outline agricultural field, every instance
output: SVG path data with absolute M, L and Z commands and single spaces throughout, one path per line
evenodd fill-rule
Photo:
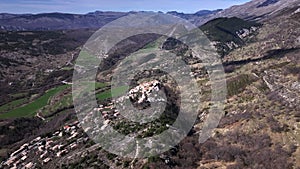
M 45 94 L 33 101 L 27 104 L 10 111 L 0 115 L 0 118 L 8 118 L 27 117 L 31 117 L 35 115 L 39 109 L 40 109 L 47 105 L 49 99 L 57 93 L 69 87 L 69 85 L 64 85 L 54 88 L 53 88 L 47 91 L 46 92 Z M 7 107 L 11 105 L 15 105 L 23 100 L 18 100 L 7 104 L 7 105 L 2 106 L 1 108 L 5 109 L 5 107 Z

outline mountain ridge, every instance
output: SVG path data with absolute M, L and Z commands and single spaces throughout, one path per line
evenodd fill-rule
M 209 15 L 204 18 L 199 18 L 196 22 L 195 20 L 195 24 L 199 26 L 213 19 L 221 17 L 237 17 L 242 19 L 255 21 L 262 22 L 267 20 L 275 16 L 283 10 L 287 8 L 292 8 L 296 6 L 300 7 L 300 0 L 276 0 L 276 2 L 272 0 L 272 4 L 270 0 L 253 0 L 251 1 L 241 5 L 235 5 L 231 7 L 221 11 L 214 14 Z
M 96 12 L 91 12 L 84 14 L 61 13 L 59 12 L 46 13 L 32 14 L 18 14 L 4 13 L 0 13 L 0 30 L 26 31 L 47 30 L 53 30 L 76 29 L 81 29 L 90 28 L 92 29 L 99 28 L 112 21 L 128 14 L 135 13 L 134 11 L 126 12 L 102 11 L 94 11 Z M 193 14 L 187 14 L 174 11 L 166 12 L 169 14 L 183 18 L 188 20 L 192 22 L 198 19 L 198 17 L 202 17 L 222 11 L 219 9 L 217 10 L 202 10 L 197 12 Z
M 0 30 L 24 30 L 53 30 L 76 29 L 93 28 L 91 29 L 99 28 L 110 22 L 123 16 L 125 16 L 135 11 L 125 12 L 103 11 L 96 11 L 83 14 L 59 13 L 58 12 L 52 13 L 30 14 L 20 14 L 0 13 Z M 213 10 L 201 10 L 193 14 L 189 14 L 175 11 L 170 11 L 165 13 L 183 18 L 198 26 L 200 26 L 213 19 L 223 17 L 237 17 L 246 20 L 261 22 L 271 18 L 275 16 L 281 11 L 287 8 L 298 6 L 300 6 L 300 0 L 253 0 L 241 5 L 236 5 L 229 8 L 223 10 L 219 9 Z

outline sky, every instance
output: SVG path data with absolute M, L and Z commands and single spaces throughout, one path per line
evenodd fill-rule
M 234 5 L 242 4 L 251 0 L 0 0 L 0 13 L 44 13 L 53 12 L 76 13 L 80 13 L 82 14 L 95 11 L 157 11 L 161 11 L 165 12 L 170 11 L 175 11 L 189 13 L 194 13 L 200 10 L 207 9 L 211 10 L 216 9 L 224 9 Z

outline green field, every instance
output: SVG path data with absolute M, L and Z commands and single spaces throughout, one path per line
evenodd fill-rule
M 23 98 L 21 99 L 15 100 L 0 107 L 0 113 L 3 113 L 13 109 L 17 107 L 23 105 L 21 104 L 27 103 L 25 102 L 29 100 L 27 98 Z
M 72 106 L 73 102 L 72 98 L 72 94 L 70 94 L 63 96 L 60 100 L 56 101 L 53 105 L 48 104 L 50 99 L 54 96 L 58 94 L 65 89 L 71 86 L 69 85 L 63 85 L 49 90 L 43 95 L 35 100 L 25 105 L 24 104 L 28 102 L 28 98 L 24 98 L 13 101 L 4 105 L 0 107 L 0 112 L 4 114 L 0 114 L 0 119 L 7 118 L 30 117 L 34 116 L 36 114 L 38 110 L 41 110 L 42 115 L 48 115 L 59 110 L 63 110 L 65 108 Z M 94 83 L 87 83 L 86 86 L 89 90 L 95 88 L 96 90 L 109 86 L 109 84 L 107 83 L 103 83 L 98 82 Z M 111 98 L 111 91 L 109 90 L 104 91 L 104 92 L 97 94 L 97 98 L 101 100 L 104 100 L 108 98 Z M 122 86 L 117 88 L 113 90 L 113 94 L 115 95 L 119 95 L 123 93 L 127 90 L 127 87 Z
M 107 85 L 109 84 L 105 83 L 96 82 L 95 84 L 95 88 L 96 90 L 109 86 Z
M 49 90 L 42 96 L 30 103 L 26 105 L 15 109 L 6 113 L 0 115 L 0 118 L 9 118 L 26 117 L 30 117 L 35 115 L 37 111 L 47 105 L 49 99 L 57 93 L 69 87 L 69 85 L 63 85 Z
M 42 116 L 45 116 L 58 111 L 60 110 L 64 110 L 66 108 L 71 107 L 73 103 L 72 96 L 73 95 L 69 94 L 62 97 L 62 98 L 53 104 L 50 105 L 50 104 L 47 105 L 42 108 L 41 111 Z M 58 92 L 57 94 L 59 94 Z
M 73 100 L 71 92 L 70 94 L 65 95 L 58 100 L 51 104 L 52 105 L 48 104 L 41 109 L 41 112 L 42 116 L 46 116 L 56 112 L 58 112 L 62 110 L 68 109 L 68 108 L 72 107 L 73 103 Z M 86 84 L 87 88 L 88 88 L 92 90 L 95 86 L 95 90 L 101 89 L 108 86 L 110 85 L 107 83 L 95 82 L 95 84 L 93 83 L 89 83 L 87 82 Z M 58 91 L 58 93 L 56 95 L 60 93 Z
M 101 93 L 97 94 L 96 93 L 96 98 L 99 100 L 104 100 L 112 97 L 113 96 L 118 97 L 116 96 L 120 96 L 124 94 L 125 94 L 126 90 L 127 92 L 129 88 L 128 86 L 121 86 L 119 87 L 114 88 L 111 90 L 107 90 Z
M 81 50 L 81 51 L 77 60 L 76 59 L 76 63 L 80 65 L 84 65 L 86 66 L 91 64 L 92 63 L 100 63 L 100 59 L 95 56 L 87 51 L 85 50 Z

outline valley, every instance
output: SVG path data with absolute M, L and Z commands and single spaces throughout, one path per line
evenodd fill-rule
M 95 83 L 86 82 L 85 87 L 95 91 L 95 96 L 98 107 L 86 112 L 81 120 L 74 107 L 72 92 L 73 83 L 72 79 L 77 57 L 90 54 L 82 50 L 83 46 L 97 29 L 109 22 L 135 12 L 96 12 L 85 14 L 66 14 L 58 13 L 21 15 L 15 14 L 0 14 L 0 168 L 139 168 L 143 169 L 162 168 L 195 168 L 199 169 L 216 168 L 259 168 L 298 169 L 300 165 L 300 99 L 300 19 L 300 0 L 254 0 L 247 3 L 222 10 L 203 11 L 193 14 L 186 14 L 173 11 L 168 13 L 188 20 L 197 25 L 215 47 L 224 68 L 227 94 L 224 106 L 224 113 L 218 125 L 212 132 L 212 136 L 203 143 L 199 143 L 199 135 L 204 127 L 205 121 L 210 116 L 212 86 L 207 67 L 186 45 L 175 39 L 154 34 L 137 35 L 118 43 L 107 55 L 97 72 Z M 118 149 L 125 156 L 119 156 L 105 150 L 94 138 L 104 142 L 106 138 L 101 133 L 107 129 L 112 128 L 122 134 L 142 139 L 160 134 L 167 130 L 182 131 L 172 127 L 181 109 L 180 90 L 189 91 L 188 84 L 180 86 L 176 83 L 176 79 L 159 70 L 145 71 L 135 75 L 128 86 L 112 86 L 113 73 L 124 70 L 119 66 L 124 62 L 141 67 L 146 63 L 157 63 L 156 58 L 151 55 L 141 58 L 135 58 L 140 53 L 159 49 L 168 51 L 184 61 L 191 70 L 190 74 L 178 73 L 194 79 L 197 83 L 201 96 L 196 120 L 192 128 L 181 142 L 162 154 L 145 158 L 137 158 L 143 155 L 151 154 L 153 150 L 144 151 L 148 145 L 140 141 L 122 145 Z M 150 113 L 144 121 L 136 122 L 126 118 L 126 114 L 137 113 L 126 108 L 120 109 L 129 102 L 134 108 Z M 151 105 L 165 103 L 166 107 L 161 115 L 147 110 Z M 170 65 L 175 65 L 176 59 L 166 62 Z M 149 122 L 147 120 L 156 116 L 160 118 Z M 157 145 L 157 150 L 161 149 L 166 145 Z M 125 157 L 126 153 L 133 156 L 134 158 Z M 159 92 L 167 93 L 163 98 Z M 134 57 L 127 58 L 134 52 Z M 114 143 L 108 141 L 107 146 Z M 136 118 L 142 118 L 139 113 Z

